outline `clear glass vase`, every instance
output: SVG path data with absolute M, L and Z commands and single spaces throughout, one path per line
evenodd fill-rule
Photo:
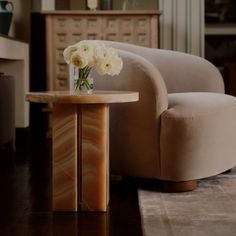
M 70 91 L 86 94 L 91 94 L 93 91 L 94 86 L 93 83 L 93 79 L 90 75 L 91 68 L 88 67 L 83 69 L 79 69 L 75 67 L 72 65 L 70 65 Z
M 93 77 L 92 79 L 89 75 L 87 78 L 81 77 L 80 77 L 76 79 L 74 79 L 74 91 L 77 92 L 83 93 L 90 94 L 93 92 Z

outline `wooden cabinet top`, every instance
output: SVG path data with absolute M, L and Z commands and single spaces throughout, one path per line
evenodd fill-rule
M 99 15 L 161 15 L 161 11 L 155 10 L 128 10 L 124 11 L 120 10 L 112 10 L 100 11 L 102 10 L 95 11 L 77 10 L 59 10 L 55 11 L 42 11 L 41 14 L 48 15 L 96 15 L 94 16 Z

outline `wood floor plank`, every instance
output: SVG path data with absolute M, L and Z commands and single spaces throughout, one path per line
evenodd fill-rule
M 52 208 L 52 193 L 51 189 L 52 183 L 52 155 L 51 140 L 43 138 L 45 135 L 35 136 L 32 132 L 27 140 L 24 136 L 17 137 L 18 143 L 14 156 L 0 154 L 0 236 L 38 236 L 55 236 L 53 235 L 62 236 L 76 235 L 89 236 L 108 236 L 131 235 L 142 236 L 141 222 L 138 205 L 137 188 L 136 181 L 128 179 L 110 184 L 110 201 L 107 213 L 95 213 L 85 212 L 81 213 L 67 212 L 59 212 L 53 213 Z

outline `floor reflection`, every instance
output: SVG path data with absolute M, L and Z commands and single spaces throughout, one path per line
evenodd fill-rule
M 0 156 L 0 187 L 1 191 L 0 198 L 0 235 L 29 236 L 72 236 L 76 235 L 83 236 L 114 236 L 127 235 L 142 236 L 141 222 L 138 203 L 137 189 L 136 182 L 131 179 L 126 179 L 110 184 L 110 200 L 107 212 L 52 212 L 51 175 L 51 148 L 50 142 L 31 139 L 27 145 L 23 142 L 21 146 L 17 146 L 17 151 L 13 157 L 5 156 Z

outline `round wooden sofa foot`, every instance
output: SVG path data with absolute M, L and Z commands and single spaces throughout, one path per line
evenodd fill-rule
M 178 182 L 168 181 L 164 181 L 163 184 L 163 190 L 166 192 L 181 192 L 190 191 L 194 190 L 197 186 L 197 180 L 191 180 L 189 181 L 182 181 Z

